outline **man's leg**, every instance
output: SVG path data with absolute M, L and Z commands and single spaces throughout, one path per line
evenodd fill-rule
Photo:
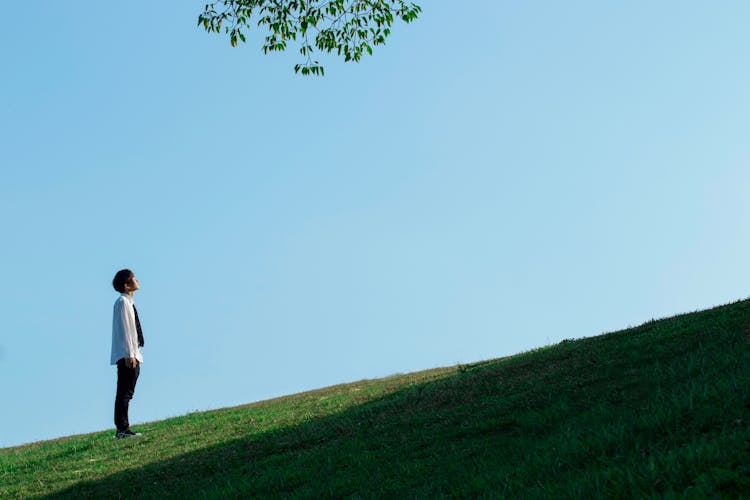
M 129 403 L 133 396 L 140 369 L 139 364 L 134 368 L 127 367 L 124 359 L 120 359 L 117 363 L 118 374 L 114 413 L 114 420 L 117 430 L 122 432 L 129 429 L 129 424 L 128 413 Z

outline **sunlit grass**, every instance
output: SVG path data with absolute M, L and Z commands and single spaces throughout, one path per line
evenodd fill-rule
M 246 406 L 190 415 L 140 426 L 143 437 L 115 442 L 110 431 L 0 450 L 0 495 L 11 497 L 51 495 L 75 498 L 132 496 L 139 497 L 494 497 L 689 496 L 698 498 L 708 495 L 742 496 L 750 494 L 750 354 L 747 329 L 750 324 L 750 302 L 742 301 L 727 306 L 647 323 L 636 328 L 592 338 L 570 341 L 507 358 L 338 386 Z

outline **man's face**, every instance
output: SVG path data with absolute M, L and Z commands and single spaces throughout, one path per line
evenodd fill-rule
M 125 288 L 127 292 L 133 292 L 139 289 L 139 283 L 135 276 L 132 276 L 129 281 L 124 284 Z

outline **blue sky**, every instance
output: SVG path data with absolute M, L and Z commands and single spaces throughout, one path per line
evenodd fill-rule
M 115 371 L 109 364 L 114 272 L 132 267 L 143 287 L 135 296 L 146 335 L 145 361 L 130 414 L 137 423 L 362 379 L 498 357 L 747 297 L 750 199 L 750 76 L 747 2 L 474 1 L 459 9 L 444 2 L 422 3 L 424 12 L 415 24 L 396 26 L 387 45 L 355 65 L 324 57 L 326 78 L 294 76 L 295 52 L 264 56 L 255 38 L 233 50 L 227 40 L 194 27 L 203 4 L 173 0 L 112 5 L 105 2 L 15 4 L 0 35 L 3 75 L 0 79 L 0 260 L 5 264 L 0 295 L 0 378 L 5 402 L 0 413 L 0 446 L 112 428 Z

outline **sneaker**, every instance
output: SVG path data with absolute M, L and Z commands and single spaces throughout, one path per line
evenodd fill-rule
M 121 431 L 117 431 L 116 436 L 115 434 L 115 439 L 119 439 L 135 437 L 141 436 L 141 433 L 133 432 L 132 430 L 128 429 L 129 430 Z

